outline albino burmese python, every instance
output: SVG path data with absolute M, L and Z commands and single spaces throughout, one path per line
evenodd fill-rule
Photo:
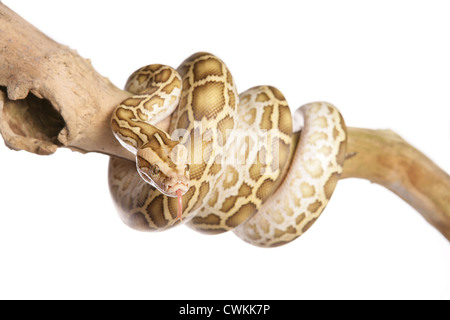
M 163 230 L 183 222 L 195 230 L 212 234 L 232 230 L 245 241 L 262 247 L 277 246 L 291 241 L 306 231 L 319 216 L 329 200 L 342 170 L 346 146 L 346 128 L 339 111 L 328 103 L 320 102 L 304 105 L 296 111 L 295 118 L 303 116 L 304 122 L 301 132 L 293 133 L 291 114 L 284 96 L 275 87 L 261 86 L 250 89 L 238 96 L 233 78 L 224 63 L 212 54 L 197 53 L 185 60 L 177 70 L 163 65 L 149 65 L 134 72 L 128 80 L 125 89 L 135 94 L 118 105 L 111 118 L 111 129 L 121 144 L 136 155 L 136 163 L 112 157 L 109 168 L 110 189 L 123 221 L 131 227 L 142 231 Z M 171 114 L 171 120 L 168 133 L 158 129 L 153 125 Z

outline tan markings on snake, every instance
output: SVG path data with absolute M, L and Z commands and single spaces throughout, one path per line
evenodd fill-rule
M 264 247 L 281 245 L 290 242 L 306 231 L 316 220 L 327 204 L 335 187 L 342 170 L 346 146 L 346 127 L 340 114 L 336 108 L 325 102 L 320 102 L 305 105 L 296 112 L 302 112 L 305 123 L 297 146 L 292 151 L 293 155 L 287 175 L 282 184 L 272 196 L 268 199 L 254 216 L 234 230 L 237 235 L 247 242 Z M 327 155 L 320 151 L 324 149 L 328 150 Z M 298 198 L 299 193 L 302 197 Z
M 121 144 L 136 155 L 136 163 L 111 157 L 109 172 L 110 189 L 123 221 L 137 230 L 163 230 L 178 224 L 177 197 L 183 200 L 183 223 L 200 232 L 214 234 L 232 230 L 245 241 L 260 246 L 276 246 L 290 242 L 308 229 L 322 212 L 332 194 L 342 169 L 346 145 L 346 131 L 344 122 L 336 108 L 327 103 L 311 103 L 297 110 L 304 118 L 302 132 L 292 133 L 292 120 L 289 107 L 282 93 L 274 87 L 261 86 L 250 89 L 238 96 L 231 73 L 220 59 L 208 53 L 197 53 L 182 63 L 177 71 L 164 65 L 150 65 L 133 72 L 125 88 L 134 94 L 119 105 L 114 112 L 111 121 L 111 129 Z M 156 128 L 155 124 L 171 114 L 171 120 L 168 133 Z
M 216 128 L 226 133 L 224 139 L 235 126 L 235 104 L 238 100 L 236 89 L 229 82 L 231 75 L 223 62 L 215 56 L 205 53 L 198 53 L 185 60 L 179 68 L 178 72 L 167 66 L 153 65 L 142 68 L 133 73 L 127 82 L 126 89 L 136 95 L 124 101 L 116 109 L 112 117 L 112 129 L 116 137 L 126 148 L 137 155 L 137 165 L 141 170 L 140 175 L 155 188 L 143 188 L 142 182 L 135 178 L 131 184 L 124 180 L 117 180 L 112 173 L 119 167 L 128 172 L 127 177 L 135 174 L 131 166 L 120 159 L 111 159 L 109 176 L 112 194 L 122 219 L 133 228 L 134 214 L 144 215 L 148 224 L 147 229 L 164 229 L 173 226 L 177 219 L 177 208 L 174 189 L 185 187 L 183 199 L 183 218 L 187 221 L 193 217 L 206 199 L 214 182 L 208 174 L 214 163 L 215 157 L 221 156 L 223 149 L 217 140 Z M 184 147 L 188 156 L 180 164 L 170 157 L 174 148 L 180 145 Z M 168 133 L 158 129 L 154 125 L 173 112 Z M 149 114 L 150 124 L 138 121 L 137 109 Z M 182 139 L 178 136 L 172 140 L 170 133 L 182 130 Z M 132 210 L 123 207 L 123 203 L 135 203 Z M 131 188 L 113 188 L 113 185 L 128 184 Z M 134 202 L 138 198 L 146 198 L 145 203 L 139 205 Z M 153 159 L 143 166 L 144 161 L 140 157 Z M 186 164 L 189 165 L 189 178 L 185 172 Z M 229 91 L 236 96 L 230 99 Z M 151 176 L 155 171 L 159 177 Z M 145 191 L 146 197 L 139 194 Z M 141 222 L 138 229 L 142 229 Z

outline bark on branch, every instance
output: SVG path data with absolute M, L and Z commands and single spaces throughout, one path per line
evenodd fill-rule
M 114 138 L 109 127 L 109 118 L 114 107 L 127 97 L 128 93 L 116 87 L 106 78 L 96 72 L 88 59 L 81 58 L 74 50 L 53 41 L 0 2 L 0 131 L 7 146 L 16 150 L 25 150 L 39 154 L 53 154 L 60 146 L 83 152 L 98 152 L 133 160 L 130 155 Z M 423 215 L 425 219 L 439 230 L 450 241 L 450 176 L 419 151 L 410 145 L 392 131 L 387 131 L 349 128 L 349 145 L 342 178 L 356 177 L 366 179 L 384 186 L 398 195 Z M 158 125 L 163 129 L 167 129 L 169 118 Z
M 344 169 L 341 178 L 360 178 L 369 180 L 385 187 L 393 192 L 412 206 L 432 225 L 440 231 L 450 241 L 450 176 L 421 152 L 412 146 L 391 130 L 375 130 L 355 128 L 348 128 L 349 137 L 348 138 L 347 157 L 344 163 Z
M 114 105 L 129 96 L 126 92 L 117 88 L 106 78 L 96 72 L 88 59 L 81 58 L 74 50 L 53 41 L 0 2 L 0 91 L 0 130 L 7 145 L 14 149 L 21 149 L 40 154 L 53 154 L 58 147 L 67 147 L 87 152 L 92 151 L 116 154 L 127 157 L 127 152 L 118 149 L 118 143 L 111 133 L 101 128 L 109 125 L 109 115 Z

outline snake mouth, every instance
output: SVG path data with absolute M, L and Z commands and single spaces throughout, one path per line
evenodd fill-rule
M 188 184 L 181 182 L 179 182 L 173 185 L 170 185 L 166 187 L 166 194 L 173 197 L 178 197 L 178 196 L 181 191 L 181 195 L 184 195 L 187 191 L 189 188 Z

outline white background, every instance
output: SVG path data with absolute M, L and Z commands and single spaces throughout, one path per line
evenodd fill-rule
M 0 145 L 0 298 L 43 298 L 232 299 L 303 299 L 328 298 L 385 299 L 450 298 L 450 243 L 406 203 L 382 187 L 357 179 L 341 181 L 322 217 L 305 235 L 288 245 L 275 249 L 260 249 L 244 243 L 232 233 L 207 237 L 184 226 L 162 233 L 140 233 L 127 228 L 117 216 L 109 195 L 106 176 L 108 157 L 96 154 L 83 155 L 62 149 L 51 157 L 12 151 Z M 94 67 L 121 88 L 129 74 L 139 67 L 151 63 L 161 63 L 176 66 L 194 51 L 209 51 L 221 57 L 232 71 L 240 92 L 258 84 L 270 84 L 280 88 L 293 108 L 312 101 L 326 100 L 340 107 L 348 126 L 392 129 L 426 154 L 448 173 L 450 168 L 450 5 L 445 1 L 220 1 L 5 1 L 5 3 L 52 38 L 75 49 L 83 56 L 91 59 Z

